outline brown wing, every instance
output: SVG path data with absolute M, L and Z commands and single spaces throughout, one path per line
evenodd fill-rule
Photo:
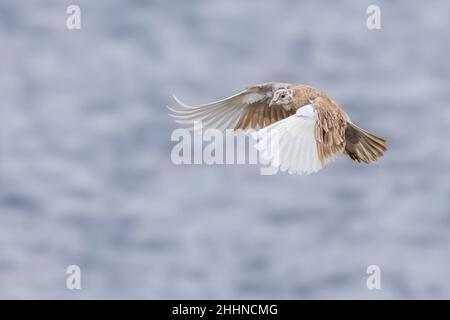
M 318 155 L 323 166 L 330 162 L 335 160 L 345 149 L 345 135 L 347 124 L 344 113 L 342 111 L 332 100 L 325 97 L 320 97 L 315 99 L 312 105 L 317 115 L 317 119 L 314 130 L 314 134 L 316 141 Z
M 246 107 L 237 124 L 235 125 L 234 130 L 238 130 L 257 129 L 265 127 L 273 123 L 283 119 L 295 113 L 295 110 L 286 110 L 282 107 L 278 106 L 273 106 L 269 107 L 267 101 L 262 101 L 249 105 Z
M 179 123 L 192 125 L 195 121 L 202 121 L 202 128 L 215 128 L 221 130 L 232 128 L 235 130 L 255 129 L 263 127 L 292 115 L 296 111 L 287 111 L 283 108 L 279 106 L 275 106 L 269 107 L 269 103 L 272 96 L 273 92 L 281 87 L 285 87 L 290 84 L 278 83 L 266 83 L 264 84 L 252 86 L 241 92 L 225 99 L 203 105 L 191 106 L 184 103 L 175 97 L 174 98 L 178 105 L 177 109 L 168 107 L 171 112 L 171 116 Z

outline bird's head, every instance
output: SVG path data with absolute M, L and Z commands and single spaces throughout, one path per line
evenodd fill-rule
M 290 109 L 290 108 L 289 104 L 292 102 L 293 98 L 293 92 L 291 89 L 287 89 L 283 88 L 278 90 L 274 92 L 273 97 L 269 104 L 270 107 L 274 105 L 280 105 L 284 107 L 286 109 Z

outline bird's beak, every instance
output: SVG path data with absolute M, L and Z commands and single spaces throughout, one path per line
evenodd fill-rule
M 272 99 L 269 104 L 269 107 L 272 107 L 274 103 L 274 102 Z

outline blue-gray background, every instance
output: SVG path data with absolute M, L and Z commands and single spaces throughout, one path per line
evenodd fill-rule
M 450 298 L 450 153 L 449 149 L 450 123 L 449 1 L 217 1 L 2 1 L 0 11 L 0 298 Z M 360 165 L 343 157 L 319 173 L 309 176 L 259 176 L 259 166 L 174 166 L 170 159 L 170 133 L 177 127 L 168 116 L 165 107 L 174 92 L 190 103 L 202 103 L 230 95 L 247 85 L 272 80 L 307 83 L 320 87 L 342 105 L 357 124 L 388 139 L 391 147 L 385 157 L 372 166 Z M 68 291 L 65 286 L 67 265 L 78 264 L 82 270 L 82 291 Z M 366 288 L 366 268 L 373 263 L 382 269 L 382 290 L 372 292 Z M 370 3 L 381 6 L 382 30 L 370 31 L 366 28 L 366 8 Z M 82 30 L 66 30 L 66 7 L 71 4 L 81 5 Z

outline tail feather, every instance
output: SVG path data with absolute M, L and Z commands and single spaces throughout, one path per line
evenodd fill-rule
M 376 160 L 382 156 L 386 150 L 387 141 L 383 139 L 365 131 L 364 130 L 349 122 L 348 121 L 346 131 L 346 143 L 345 152 L 352 160 L 360 162 L 369 163 Z

